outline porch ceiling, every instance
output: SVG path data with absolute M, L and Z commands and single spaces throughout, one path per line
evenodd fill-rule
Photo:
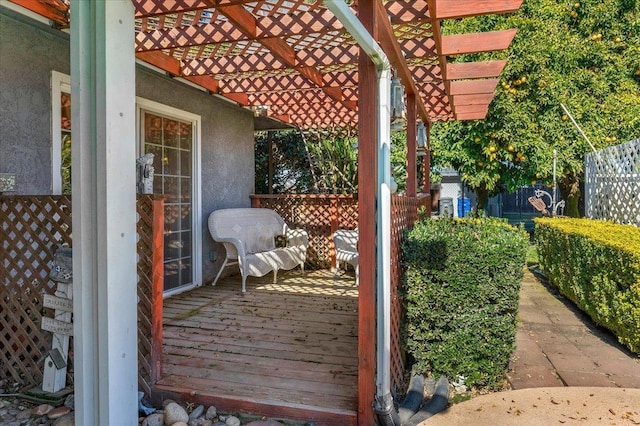
M 358 46 L 335 16 L 318 0 L 132 0 L 136 13 L 136 57 L 143 61 L 247 107 L 267 106 L 269 117 L 301 127 L 356 126 L 358 117 Z M 396 0 L 377 3 L 378 39 L 405 87 L 405 93 L 416 95 L 417 114 L 423 121 L 483 119 L 494 94 L 496 80 L 505 65 L 505 61 L 478 62 L 448 64 L 446 57 L 467 53 L 507 49 L 516 30 L 445 36 L 441 35 L 440 20 L 517 11 L 523 0 Z M 49 19 L 59 27 L 69 26 L 69 0 L 9 0 Z M 350 5 L 357 14 L 357 0 Z

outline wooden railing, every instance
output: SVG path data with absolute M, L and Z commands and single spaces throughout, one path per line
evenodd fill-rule
M 252 206 L 270 208 L 278 212 L 290 227 L 299 227 L 307 230 L 310 236 L 310 248 L 308 258 L 309 265 L 325 268 L 335 265 L 335 251 L 332 240 L 333 233 L 338 229 L 354 229 L 358 223 L 358 207 L 357 198 L 347 195 L 253 195 Z M 430 195 L 420 194 L 416 197 L 407 197 L 399 194 L 392 197 L 391 226 L 392 309 L 391 316 L 391 362 L 392 386 L 399 392 L 404 392 L 405 388 L 404 379 L 405 359 L 401 337 L 401 324 L 403 316 L 402 302 L 398 290 L 401 284 L 402 271 L 401 266 L 401 247 L 403 234 L 406 229 L 412 227 L 417 218 L 417 212 L 423 205 L 429 212 L 430 206 Z
M 24 385 L 35 385 L 42 382 L 43 361 L 51 346 L 51 333 L 39 329 L 43 316 L 53 316 L 53 311 L 43 307 L 44 294 L 55 294 L 55 285 L 49 278 L 52 261 L 51 247 L 56 243 L 72 245 L 71 230 L 71 199 L 67 195 L 54 196 L 0 196 L 0 379 L 9 379 Z M 139 383 L 141 388 L 148 392 L 160 373 L 162 302 L 163 200 L 153 200 L 151 196 L 139 196 L 137 206 L 138 218 L 138 283 Z
M 317 195 L 251 195 L 252 207 L 258 207 L 269 208 L 278 212 L 289 226 L 293 228 L 303 228 L 309 233 L 309 240 L 306 263 L 308 267 L 321 269 L 335 266 L 335 251 L 333 247 L 332 234 L 339 229 L 353 229 L 358 226 L 357 205 L 357 198 L 350 195 Z

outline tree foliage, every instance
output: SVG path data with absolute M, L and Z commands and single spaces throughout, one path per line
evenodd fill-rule
M 525 0 L 519 12 L 511 15 L 496 15 L 457 20 L 444 23 L 443 30 L 447 33 L 465 33 L 517 28 L 518 32 L 509 50 L 498 53 L 463 55 L 454 59 L 460 62 L 499 59 L 508 59 L 486 119 L 474 121 L 435 123 L 432 130 L 432 164 L 451 165 L 459 170 L 465 183 L 478 192 L 481 203 L 489 195 L 539 181 L 551 184 L 553 150 L 557 150 L 559 183 L 570 214 L 577 215 L 578 182 L 583 172 L 584 153 L 592 151 L 560 106 L 565 105 L 597 149 L 629 140 L 640 135 L 640 3 L 636 0 Z
M 303 133 L 296 131 L 272 132 L 271 138 L 273 149 L 273 193 L 317 193 L 356 194 L 358 187 L 357 158 L 357 137 L 354 130 L 340 129 L 336 131 L 311 131 Z M 392 132 L 391 137 L 391 170 L 400 192 L 406 190 L 406 132 Z M 257 193 L 268 193 L 269 138 L 265 131 L 256 135 L 256 152 L 255 161 L 256 167 L 255 184 Z M 418 183 L 422 180 L 421 160 L 418 160 Z
M 271 133 L 273 171 L 273 193 L 357 193 L 357 137 L 348 131 L 342 130 L 327 132 L 317 130 L 305 132 L 294 130 Z M 269 136 L 266 131 L 256 135 L 256 176 L 256 193 L 268 193 L 269 171 Z
M 308 193 L 313 191 L 313 180 L 310 170 L 308 156 L 301 135 L 295 131 L 272 132 L 270 138 L 267 132 L 256 133 L 255 146 L 255 191 L 259 194 L 269 194 L 269 168 L 270 142 L 272 147 L 271 151 L 272 155 L 273 172 L 272 193 Z

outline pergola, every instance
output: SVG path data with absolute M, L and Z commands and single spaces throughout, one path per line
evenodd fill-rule
M 269 116 L 302 128 L 357 125 L 359 99 L 358 44 L 321 0 L 132 0 L 135 11 L 135 53 L 137 58 L 173 76 L 180 77 L 209 91 L 248 107 L 266 109 Z M 372 2 L 376 24 L 373 30 L 409 96 L 415 95 L 417 117 L 426 123 L 443 120 L 468 120 L 484 118 L 506 60 L 448 64 L 447 57 L 463 54 L 507 49 L 517 30 L 442 36 L 440 28 L 441 20 L 517 11 L 523 0 L 418 0 Z M 60 28 L 68 28 L 70 24 L 69 0 L 9 0 L 48 18 Z M 367 2 L 348 2 L 355 13 Z
M 360 245 L 358 423 L 365 425 L 373 421 L 372 400 L 376 394 L 376 322 L 380 322 L 380 311 L 376 312 L 381 242 L 379 231 L 380 190 L 389 184 L 379 178 L 385 163 L 378 163 L 388 124 L 381 123 L 378 113 L 380 105 L 379 70 L 348 29 L 321 0 L 113 0 L 98 2 L 59 0 L 8 0 L 50 20 L 57 28 L 71 28 L 73 134 L 83 143 L 73 143 L 73 168 L 74 289 L 76 388 L 76 419 L 82 424 L 134 424 L 136 377 L 131 371 L 135 366 L 135 224 L 131 214 L 135 209 L 133 167 L 120 167 L 134 160 L 135 111 L 134 57 L 163 72 L 248 108 L 266 110 L 269 117 L 302 128 L 341 126 L 358 128 L 359 212 Z M 407 110 L 408 196 L 415 195 L 416 125 L 419 119 L 428 127 L 435 121 L 484 119 L 505 61 L 447 63 L 448 56 L 507 49 L 517 30 L 443 36 L 440 27 L 441 20 L 517 11 L 523 0 L 434 0 L 400 1 L 360 0 L 347 3 L 368 35 L 376 41 L 405 89 Z

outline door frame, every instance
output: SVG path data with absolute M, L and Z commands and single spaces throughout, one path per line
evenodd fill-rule
M 144 150 L 142 134 L 143 130 L 142 110 L 192 123 L 193 127 L 192 160 L 192 203 L 193 213 L 192 236 L 192 270 L 193 280 L 191 284 L 182 286 L 163 292 L 165 298 L 193 289 L 202 285 L 202 225 L 201 200 L 201 116 L 140 97 L 136 97 L 136 123 L 137 127 L 136 140 L 139 156 L 144 155 Z

